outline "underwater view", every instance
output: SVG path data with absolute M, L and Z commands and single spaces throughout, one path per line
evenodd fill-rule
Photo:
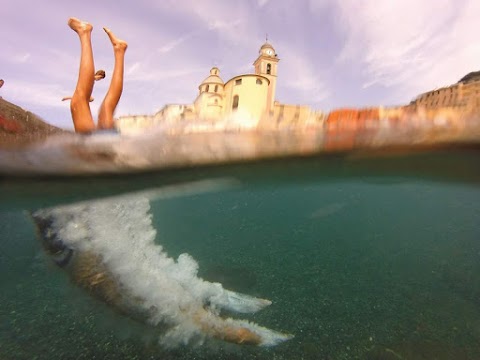
M 480 193 L 475 154 L 452 156 L 446 163 L 464 163 L 463 170 L 474 169 L 463 180 L 395 173 L 378 174 L 372 162 L 364 161 L 363 172 L 352 174 L 347 164 L 334 169 L 323 159 L 288 160 L 201 170 L 202 180 L 193 181 L 189 171 L 179 174 L 176 184 L 127 193 L 80 202 L 57 198 L 45 209 L 38 209 L 38 199 L 30 204 L 3 206 L 0 215 L 0 304 L 0 359 L 416 359 L 476 359 L 480 357 Z M 434 154 L 424 159 L 424 164 L 442 164 L 443 154 Z M 415 163 L 409 158 L 391 159 L 392 164 Z M 91 273 L 101 263 L 109 270 Z M 243 338 L 240 332 L 229 332 L 230 328 L 249 332 Z M 118 288 L 110 287 L 113 278 Z
M 374 1 L 337 0 L 161 1 L 47 1 L 14 0 L 1 7 L 2 21 L 0 60 L 0 360 L 110 359 L 155 360 L 352 360 L 479 360 L 480 356 L 480 46 L 478 35 L 480 0 Z

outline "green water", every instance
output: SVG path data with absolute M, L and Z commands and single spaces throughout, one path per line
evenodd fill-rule
M 317 166 L 318 182 L 312 174 L 309 161 L 304 163 L 286 180 L 269 175 L 269 164 L 262 165 L 264 181 L 244 181 L 242 186 L 209 193 L 193 194 L 158 200 L 152 203 L 157 238 L 169 255 L 175 257 L 184 252 L 193 256 L 200 265 L 199 275 L 211 281 L 220 281 L 227 288 L 273 300 L 274 304 L 254 315 L 237 317 L 250 319 L 266 327 L 294 334 L 295 338 L 272 348 L 245 347 L 209 341 L 200 346 L 187 346 L 172 350 L 161 349 L 150 329 L 118 315 L 77 288 L 43 254 L 28 216 L 19 209 L 0 212 L 0 305 L 0 359 L 358 359 L 479 359 L 480 352 L 480 187 L 474 182 L 432 180 L 426 177 L 400 176 L 346 176 L 339 172 L 325 173 Z M 254 178 L 256 168 L 245 165 L 239 178 Z M 278 164 L 270 170 L 272 175 L 278 172 Z M 477 164 L 474 158 L 468 166 Z

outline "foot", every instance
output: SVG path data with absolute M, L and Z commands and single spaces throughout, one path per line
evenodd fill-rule
M 92 31 L 93 27 L 90 23 L 82 21 L 76 18 L 72 17 L 68 19 L 68 26 L 78 34 L 90 32 Z
M 126 50 L 128 46 L 127 42 L 123 40 L 117 38 L 110 29 L 103 27 L 104 30 L 108 36 L 114 48 L 114 50 L 125 51 L 127 51 Z

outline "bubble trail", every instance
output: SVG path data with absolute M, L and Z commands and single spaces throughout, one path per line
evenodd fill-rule
M 176 261 L 168 256 L 160 244 L 155 243 L 156 231 L 152 225 L 149 198 L 137 194 L 39 210 L 32 214 L 45 250 L 59 266 L 68 273 L 73 282 L 121 313 L 162 330 L 160 343 L 168 347 L 197 341 L 202 342 L 207 336 L 234 343 L 267 346 L 272 346 L 289 339 L 292 335 L 277 332 L 247 321 L 221 317 L 221 310 L 227 310 L 239 313 L 253 313 L 271 304 L 269 300 L 256 298 L 225 289 L 220 283 L 212 283 L 197 277 L 198 263 L 188 254 L 181 254 Z

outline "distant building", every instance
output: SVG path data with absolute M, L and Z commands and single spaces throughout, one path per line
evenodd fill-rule
M 469 73 L 456 83 L 450 86 L 437 89 L 421 94 L 410 103 L 409 107 L 416 110 L 418 109 L 431 110 L 442 108 L 451 108 L 471 110 L 480 109 L 480 71 Z
M 220 78 L 220 71 L 218 67 L 211 68 L 209 76 L 204 79 L 198 87 L 198 95 L 192 104 L 171 104 L 167 105 L 154 115 L 132 115 L 120 117 L 117 121 L 117 127 L 123 132 L 136 131 L 153 126 L 157 126 L 166 123 L 210 123 L 214 126 L 220 124 L 224 126 L 251 128 L 260 126 L 276 128 L 295 124 L 318 125 L 323 121 L 323 113 L 313 111 L 307 106 L 282 104 L 275 100 L 279 58 L 273 46 L 266 41 L 260 48 L 258 56 L 254 62 L 254 73 L 237 75 L 225 82 Z

